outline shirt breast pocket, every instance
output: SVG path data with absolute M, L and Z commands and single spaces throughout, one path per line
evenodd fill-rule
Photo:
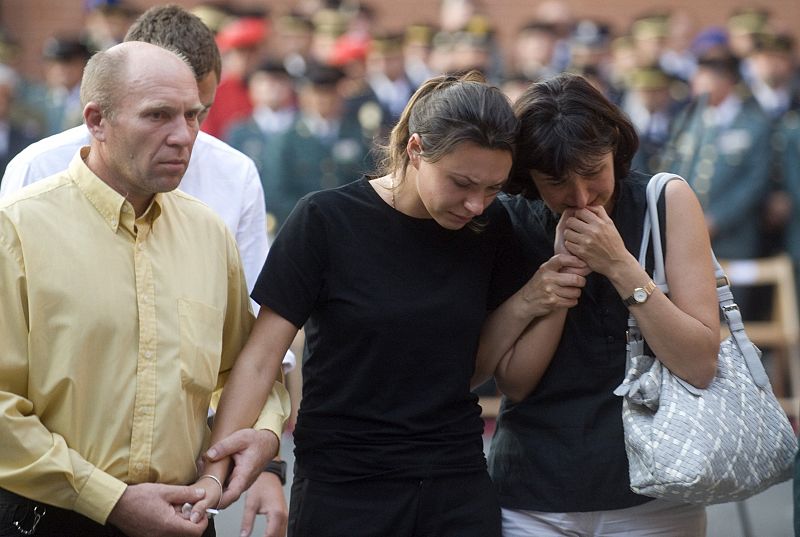
M 180 340 L 181 383 L 184 390 L 206 395 L 211 393 L 215 387 L 219 369 L 221 357 L 223 322 L 223 315 L 221 311 L 211 306 L 198 302 L 185 299 L 178 299 Z

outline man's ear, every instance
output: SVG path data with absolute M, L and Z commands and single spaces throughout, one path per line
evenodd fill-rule
M 105 135 L 106 119 L 98 104 L 94 102 L 90 102 L 84 107 L 83 114 L 84 121 L 92 136 L 99 141 L 105 141 Z

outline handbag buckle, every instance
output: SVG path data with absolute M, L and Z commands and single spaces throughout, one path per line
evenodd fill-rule
M 731 304 L 722 307 L 723 311 L 728 312 L 735 311 L 739 311 L 739 308 L 737 304 Z
M 716 287 L 719 288 L 725 286 L 731 287 L 730 286 L 730 281 L 726 274 L 723 274 L 723 275 L 717 278 L 716 281 Z
M 642 341 L 641 333 L 636 330 L 632 330 L 628 329 L 630 330 L 626 330 L 625 335 L 626 339 L 626 343 L 629 344 L 637 342 Z

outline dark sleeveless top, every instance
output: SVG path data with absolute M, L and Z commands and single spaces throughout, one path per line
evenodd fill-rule
M 550 365 L 532 395 L 517 404 L 504 399 L 489 453 L 489 469 L 499 494 L 501 505 L 506 508 L 553 512 L 579 512 L 625 508 L 648 502 L 650 498 L 637 495 L 630 490 L 621 416 L 621 398 L 611 393 L 623 380 L 626 357 L 625 339 L 628 311 L 612 284 L 603 276 L 592 272 L 588 277 L 577 306 L 569 310 L 561 340 Z M 510 214 L 515 230 L 524 246 L 528 266 L 535 268 L 552 256 L 557 217 L 541 201 L 505 196 L 501 199 Z M 618 183 L 617 199 L 611 216 L 629 251 L 638 259 L 646 205 L 645 188 L 649 177 L 636 173 Z M 664 203 L 662 195 L 659 212 L 664 230 Z

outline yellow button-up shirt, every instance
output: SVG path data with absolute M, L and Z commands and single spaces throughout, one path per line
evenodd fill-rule
M 132 205 L 92 173 L 83 161 L 89 149 L 84 147 L 65 171 L 0 201 L 0 486 L 31 499 L 73 510 L 103 524 L 128 484 L 147 482 L 189 484 L 196 478 L 195 461 L 208 442 L 207 412 L 213 392 L 222 387 L 253 322 L 238 250 L 223 222 L 198 200 L 178 191 L 157 195 L 145 214 L 136 219 Z M 289 410 L 287 391 L 277 382 L 256 426 L 280 434 Z

